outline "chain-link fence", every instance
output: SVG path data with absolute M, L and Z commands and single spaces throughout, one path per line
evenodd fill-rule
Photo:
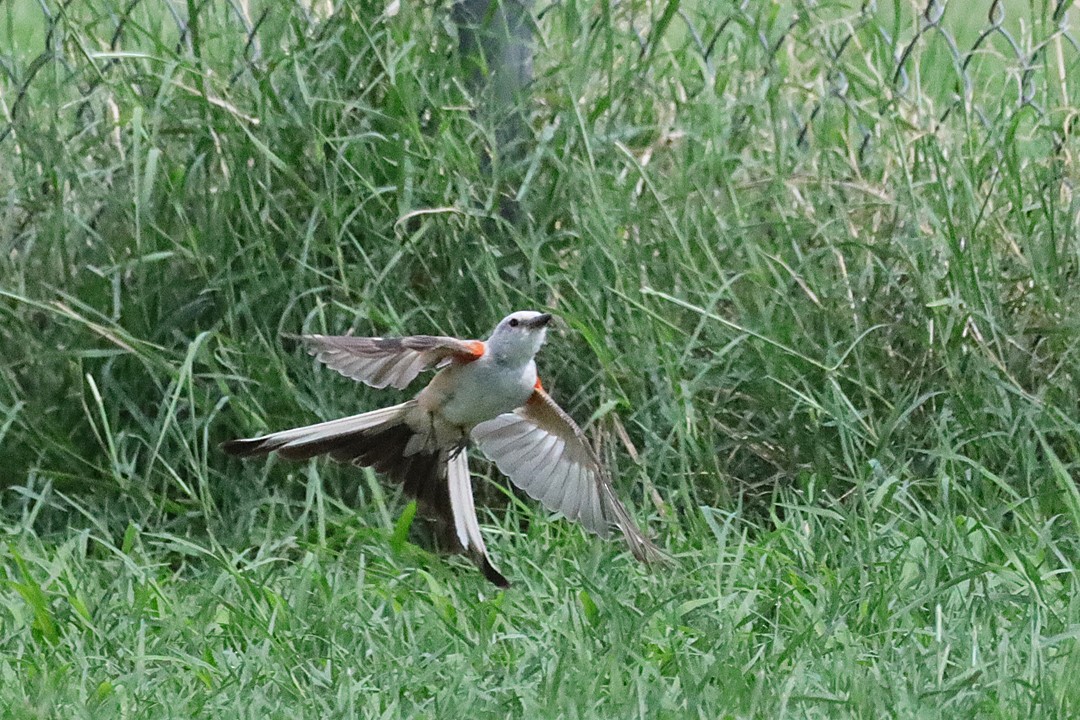
M 1048 93 L 1062 106 L 1068 105 L 1069 76 L 1080 60 L 1080 47 L 1070 25 L 1071 0 L 1056 0 L 1021 17 L 1023 5 L 999 0 L 987 4 L 929 1 L 923 6 L 867 0 L 856 12 L 828 2 L 798 2 L 786 7 L 743 0 L 738 4 L 641 1 L 597 3 L 592 30 L 600 32 L 605 21 L 625 28 L 639 46 L 638 60 L 647 58 L 681 22 L 709 77 L 723 72 L 722 48 L 736 34 L 759 44 L 764 68 L 775 67 L 782 56 L 810 49 L 823 80 L 818 99 L 807 108 L 793 102 L 788 109 L 803 143 L 820 113 L 832 104 L 841 104 L 860 119 L 863 142 L 860 152 L 866 152 L 874 134 L 859 108 L 863 93 L 851 82 L 850 72 L 873 65 L 890 104 L 921 106 L 926 88 L 914 79 L 927 71 L 919 66 L 931 46 L 936 48 L 929 61 L 949 64 L 939 71 L 953 76 L 951 97 L 939 98 L 934 107 L 941 123 L 960 105 L 968 107 L 988 126 L 999 118 L 978 83 L 979 62 L 987 60 L 1003 73 L 1002 84 L 1010 86 L 1013 115 L 1030 108 L 1043 120 L 1048 113 Z M 15 47 L 0 51 L 0 110 L 3 114 L 0 141 L 11 141 L 18 127 L 21 108 L 46 70 L 60 86 L 68 86 L 66 102 L 89 99 L 117 65 L 140 56 L 130 48 L 146 49 L 149 41 L 144 24 L 132 20 L 140 9 L 147 18 L 156 14 L 144 0 L 99 4 L 107 16 L 81 17 L 77 0 L 54 3 L 44 0 L 18 14 L 25 25 L 43 28 L 42 42 L 11 37 Z M 161 12 L 161 37 L 173 39 L 169 49 L 156 38 L 151 43 L 164 59 L 194 58 L 201 46 L 191 40 L 209 15 L 229 15 L 236 35 L 214 37 L 215 43 L 232 46 L 230 84 L 263 62 L 262 46 L 268 25 L 281 26 L 279 16 L 287 15 L 292 26 L 315 43 L 334 14 L 372 17 L 404 11 L 400 2 L 378 7 L 369 3 L 266 3 L 257 9 L 247 0 L 181 5 L 173 0 L 160 0 Z M 560 12 L 560 2 L 536 10 L 541 23 Z M 1053 131 L 1058 150 L 1069 130 L 1068 122 L 1057 122 Z M 90 21 L 80 38 L 70 32 L 70 22 Z M 447 7 L 426 8 L 432 17 L 448 16 Z M 83 120 L 90 107 L 76 103 L 76 119 Z M 9 34 L 21 33 L 17 23 L 9 22 Z M 854 57 L 860 52 L 874 55 L 871 61 Z M 882 87 L 869 94 L 878 103 Z M 29 17 L 33 11 L 41 14 L 40 24 Z M 975 12 L 985 12 L 985 19 L 977 22 Z M 1049 87 L 1056 74 L 1059 88 Z M 91 37 L 98 47 L 86 45 Z

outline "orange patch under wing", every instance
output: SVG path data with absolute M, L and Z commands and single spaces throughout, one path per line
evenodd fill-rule
M 459 354 L 457 357 L 461 362 L 466 363 L 474 361 L 483 356 L 486 351 L 486 344 L 482 341 L 471 341 L 465 344 L 468 346 L 467 352 Z
M 543 391 L 544 389 L 541 382 L 540 378 L 538 376 L 534 385 L 534 389 L 537 390 Z

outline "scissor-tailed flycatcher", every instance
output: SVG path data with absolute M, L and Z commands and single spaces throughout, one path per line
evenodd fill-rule
M 258 437 L 227 442 L 223 449 L 242 457 L 276 452 L 287 459 L 305 459 L 321 454 L 379 471 L 402 483 L 407 494 L 416 497 L 422 508 L 453 528 L 454 550 L 468 554 L 494 584 L 505 587 L 510 583 L 490 562 L 475 513 L 465 447 L 471 438 L 510 480 L 544 505 L 605 538 L 612 524 L 620 529 L 635 557 L 646 562 L 663 557 L 654 544 L 640 531 L 616 495 L 610 479 L 581 430 L 541 387 L 534 359 L 544 341 L 551 314 L 520 310 L 502 319 L 487 341 L 431 336 L 380 338 L 311 335 L 302 337 L 318 360 L 345 376 L 377 388 L 406 388 L 424 369 L 440 369 L 427 386 L 408 402 L 371 412 Z

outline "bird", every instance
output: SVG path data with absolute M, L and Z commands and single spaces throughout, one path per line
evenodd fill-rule
M 343 418 L 223 443 L 223 449 L 234 456 L 249 457 L 273 453 L 290 460 L 302 460 L 321 455 L 376 470 L 402 485 L 406 494 L 416 499 L 420 509 L 444 526 L 450 541 L 449 550 L 467 555 L 491 582 L 504 589 L 511 584 L 490 559 L 477 519 L 467 458 L 468 446 L 475 445 L 509 480 L 546 507 L 602 537 L 608 537 L 612 527 L 619 529 L 636 559 L 648 563 L 664 559 L 661 550 L 640 530 L 616 494 L 611 477 L 579 426 L 548 394 L 539 379 L 535 358 L 544 343 L 552 314 L 530 310 L 513 312 L 500 321 L 486 340 L 466 340 L 443 336 L 372 337 L 300 335 L 310 354 L 337 373 L 377 389 L 404 389 L 426 370 L 437 371 L 425 387 L 407 402 Z

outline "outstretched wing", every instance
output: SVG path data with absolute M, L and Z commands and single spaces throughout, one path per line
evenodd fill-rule
M 397 338 L 369 338 L 346 336 L 301 335 L 311 354 L 321 362 L 342 375 L 380 389 L 389 386 L 402 390 L 423 371 L 451 361 L 470 362 L 482 356 L 485 349 L 484 342 L 476 340 L 461 340 L 449 337 L 420 335 Z
M 611 481 L 581 430 L 544 390 L 538 387 L 525 405 L 513 412 L 500 415 L 475 427 L 471 435 L 480 448 L 512 482 L 550 509 L 579 522 L 587 529 L 606 538 L 611 525 L 619 527 L 635 556 L 644 562 L 663 559 L 662 553 L 639 529 L 615 493 Z

